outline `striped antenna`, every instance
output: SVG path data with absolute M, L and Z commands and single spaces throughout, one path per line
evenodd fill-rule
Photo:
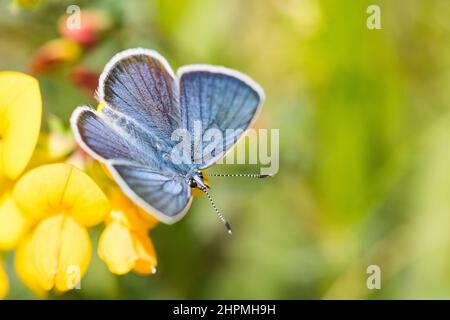
M 206 174 L 207 176 L 214 177 L 248 177 L 262 179 L 274 177 L 270 174 Z
M 230 224 L 225 218 L 222 213 L 218 210 L 212 198 L 207 190 L 207 188 L 201 188 L 201 189 L 206 195 L 216 213 L 218 217 L 224 224 L 226 228 L 229 235 L 233 234 L 232 233 L 232 229 Z

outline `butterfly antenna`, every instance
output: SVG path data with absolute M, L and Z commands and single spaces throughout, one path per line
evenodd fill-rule
M 230 236 L 232 233 L 232 229 L 230 224 L 225 218 L 222 213 L 218 210 L 212 198 L 206 188 L 202 188 L 202 190 L 206 195 L 216 213 L 218 217 L 224 224 L 227 230 L 227 232 Z
M 270 174 L 207 174 L 208 176 L 213 177 L 248 177 L 262 179 L 274 177 Z

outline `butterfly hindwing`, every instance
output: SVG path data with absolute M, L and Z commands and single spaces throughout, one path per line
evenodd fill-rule
M 189 186 L 180 176 L 163 174 L 145 167 L 125 163 L 123 164 L 113 162 L 107 165 L 117 182 L 127 196 L 144 209 L 156 216 L 157 219 L 163 222 L 171 224 L 182 218 L 187 211 L 191 203 L 192 199 L 191 190 Z
M 178 221 L 186 212 L 192 200 L 190 188 L 170 162 L 165 162 L 161 157 L 160 151 L 151 142 L 153 138 L 132 121 L 128 119 L 116 118 L 121 114 L 115 114 L 112 110 L 104 109 L 99 112 L 86 107 L 78 107 L 71 117 L 72 127 L 79 144 L 92 156 L 105 164 L 115 180 L 128 197 L 159 220 L 169 224 Z

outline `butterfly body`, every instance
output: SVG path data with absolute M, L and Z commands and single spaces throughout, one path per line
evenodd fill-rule
M 75 110 L 71 118 L 71 125 L 76 139 L 81 147 L 94 158 L 105 164 L 120 187 L 128 197 L 162 222 L 173 223 L 182 218 L 190 206 L 192 199 L 192 188 L 198 188 L 206 192 L 207 187 L 201 171 L 211 166 L 231 148 L 256 118 L 264 98 L 263 90 L 250 78 L 236 71 L 222 67 L 203 65 L 193 65 L 182 67 L 175 74 L 165 59 L 154 51 L 143 49 L 129 49 L 117 54 L 106 66 L 100 78 L 97 93 L 98 100 L 104 107 L 97 111 L 85 106 L 79 107 Z M 208 153 L 206 147 L 200 143 L 204 134 L 212 128 L 225 136 L 227 130 L 237 130 L 236 139 L 213 142 L 214 152 Z M 193 137 L 188 142 L 188 154 L 183 156 L 176 152 L 179 141 L 173 137 L 179 129 Z

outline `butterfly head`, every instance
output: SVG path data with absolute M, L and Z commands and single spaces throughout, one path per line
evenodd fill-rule
M 191 188 L 198 188 L 204 191 L 205 190 L 209 188 L 209 187 L 205 182 L 203 174 L 199 169 L 192 174 L 190 176 L 188 179 L 188 183 Z

